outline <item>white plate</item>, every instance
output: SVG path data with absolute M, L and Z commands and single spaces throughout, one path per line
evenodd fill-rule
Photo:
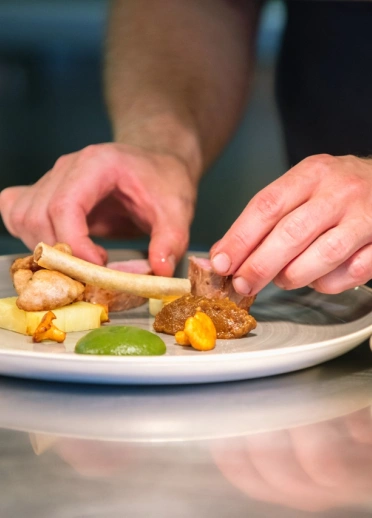
M 174 345 L 174 337 L 162 335 L 167 347 L 167 354 L 159 357 L 113 357 L 76 355 L 73 351 L 76 341 L 85 333 L 70 333 L 63 345 L 46 343 L 34 345 L 30 338 L 5 330 L 0 330 L 0 374 L 18 377 L 71 382 L 126 384 L 164 384 L 205 383 L 246 379 L 272 375 L 298 370 L 332 359 L 352 349 L 372 335 L 372 289 L 362 287 L 332 296 L 320 294 L 308 288 L 285 293 L 272 285 L 261 292 L 251 311 L 259 322 L 256 330 L 246 337 L 238 340 L 220 340 L 213 351 L 203 353 Z M 111 324 L 134 325 L 151 330 L 153 319 L 148 316 L 147 306 L 119 314 L 112 314 Z M 8 272 L 13 256 L 2 256 L 0 260 L 0 298 L 14 294 Z M 110 254 L 113 260 L 140 256 L 138 251 L 115 251 Z M 181 274 L 185 274 L 187 261 L 181 267 Z
M 330 363 L 287 375 L 245 381 L 217 384 L 166 386 L 112 386 L 72 384 L 46 384 L 36 381 L 22 380 L 0 377 L 0 428 L 30 432 L 36 452 L 52 444 L 60 437 L 123 442 L 160 442 L 202 440 L 242 436 L 312 424 L 349 414 L 372 405 L 371 376 L 371 356 L 367 345 L 347 354 L 347 359 L 339 358 Z

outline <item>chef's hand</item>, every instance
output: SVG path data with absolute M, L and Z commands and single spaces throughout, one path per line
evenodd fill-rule
M 305 159 L 256 195 L 225 235 L 211 250 L 212 265 L 217 273 L 229 275 L 233 273 L 235 290 L 243 294 L 256 294 L 272 280 L 282 289 L 292 289 L 310 285 L 321 293 L 337 293 L 367 282 L 372 276 L 372 160 L 358 158 L 354 156 L 335 157 L 327 155 L 317 155 Z
M 57 242 L 66 242 L 71 245 L 74 255 L 102 265 L 107 259 L 105 250 L 93 243 L 89 236 L 130 238 L 141 233 L 150 234 L 149 261 L 155 274 L 168 276 L 172 275 L 175 265 L 187 248 L 189 236 L 189 228 L 194 212 L 197 187 L 182 162 L 173 156 L 153 153 L 120 144 L 98 144 L 62 157 L 56 163 L 54 167 L 33 185 L 7 188 L 0 194 L 0 209 L 3 220 L 11 235 L 21 239 L 32 250 L 40 240 L 50 244 Z
M 328 421 L 297 427 L 287 430 L 281 430 L 211 443 L 211 451 L 217 466 L 228 481 L 234 486 L 253 499 L 304 511 L 320 512 L 335 507 L 362 506 L 371 502 L 372 481 L 370 476 L 372 468 L 372 431 L 371 408 L 367 407 L 350 415 Z

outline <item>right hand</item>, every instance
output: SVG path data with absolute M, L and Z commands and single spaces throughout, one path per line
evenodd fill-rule
M 234 486 L 251 498 L 279 506 L 309 512 L 323 513 L 330 508 L 343 508 L 363 505 L 371 500 L 372 482 L 370 475 L 372 467 L 372 428 L 371 407 L 367 407 L 351 414 L 329 420 L 282 430 L 277 430 L 217 441 L 211 444 L 211 451 L 217 466 L 226 479 Z
M 194 214 L 197 186 L 185 164 L 174 156 L 150 152 L 137 147 L 109 143 L 90 146 L 78 152 L 63 156 L 58 160 L 52 169 L 33 185 L 12 187 L 3 190 L 0 195 L 0 209 L 4 223 L 11 234 L 20 239 L 32 250 L 40 240 L 52 245 L 56 242 L 67 242 L 72 248 L 74 255 L 98 264 L 104 264 L 107 259 L 105 250 L 92 242 L 89 236 L 129 238 L 142 233 L 150 234 L 149 259 L 153 272 L 158 275 L 171 276 L 176 264 L 187 249 L 189 238 L 189 230 Z

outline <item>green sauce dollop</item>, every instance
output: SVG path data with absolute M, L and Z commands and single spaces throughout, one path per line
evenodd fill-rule
M 127 355 L 137 356 L 142 355 L 163 355 L 166 351 L 166 345 L 160 337 L 151 332 L 132 326 L 109 326 L 93 330 L 88 333 L 78 341 L 75 348 L 75 352 L 79 354 L 102 355 L 116 355 L 120 356 Z

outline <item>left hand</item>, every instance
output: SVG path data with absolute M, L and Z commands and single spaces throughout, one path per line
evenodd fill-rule
M 365 283 L 372 278 L 372 160 L 351 156 L 335 157 L 327 155 L 315 155 L 304 160 L 261 191 L 252 199 L 239 217 L 221 240 L 212 247 L 211 254 L 212 266 L 218 274 L 234 276 L 234 288 L 240 293 L 248 295 L 256 294 L 272 280 L 282 289 L 293 289 L 310 285 L 320 293 L 337 293 Z

